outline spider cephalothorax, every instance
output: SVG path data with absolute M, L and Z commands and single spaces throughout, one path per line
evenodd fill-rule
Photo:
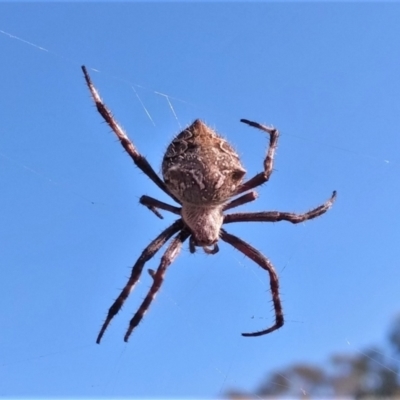
M 243 333 L 242 336 L 260 336 L 274 331 L 283 325 L 284 320 L 279 293 L 279 281 L 273 265 L 263 254 L 246 242 L 222 229 L 223 224 L 239 222 L 275 222 L 284 220 L 293 223 L 298 223 L 323 215 L 332 205 L 336 196 L 335 190 L 330 199 L 323 204 L 303 214 L 274 211 L 230 213 L 224 215 L 224 211 L 255 200 L 257 196 L 253 189 L 268 181 L 273 169 L 273 162 L 279 134 L 277 129 L 244 119 L 240 121 L 265 132 L 269 135 L 269 145 L 265 158 L 263 171 L 243 183 L 245 171 L 237 154 L 227 141 L 200 120 L 196 120 L 179 134 L 175 138 L 169 146 L 163 160 L 162 169 L 164 181 L 160 179 L 146 159 L 140 154 L 102 101 L 84 66 L 82 66 L 84 76 L 98 111 L 117 136 L 124 148 L 138 167 L 161 189 L 182 207 L 177 207 L 143 195 L 139 201 L 162 219 L 159 209 L 171 212 L 181 217 L 168 227 L 145 248 L 133 267 L 129 280 L 109 310 L 107 317 L 97 337 L 98 344 L 112 319 L 116 315 L 139 279 L 146 262 L 152 258 L 159 249 L 171 239 L 156 271 L 148 270 L 154 282 L 145 298 L 131 320 L 124 338 L 126 342 L 134 328 L 139 324 L 162 284 L 166 270 L 178 255 L 184 241 L 189 240 L 190 251 L 194 254 L 196 246 L 202 247 L 207 254 L 215 254 L 218 250 L 217 241 L 221 239 L 240 251 L 268 272 L 275 315 L 275 323 L 269 328 L 251 333 Z

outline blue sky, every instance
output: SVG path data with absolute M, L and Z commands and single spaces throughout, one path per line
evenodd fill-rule
M 2 114 L 0 129 L 0 258 L 1 276 L 0 394 L 4 397 L 220 397 L 227 389 L 254 389 L 267 372 L 298 361 L 322 362 L 333 352 L 351 352 L 380 341 L 390 321 L 400 309 L 399 283 L 400 95 L 400 4 L 391 3 L 148 3 L 72 3 L 56 4 L 0 3 L 0 107 Z M 144 320 L 125 345 L 123 338 L 128 322 L 152 282 L 146 273 L 107 331 L 100 346 L 94 341 L 109 307 L 125 283 L 131 267 L 143 248 L 175 218 L 165 212 L 162 221 L 137 203 L 142 193 L 167 201 L 167 197 L 133 165 L 93 107 L 79 65 L 86 64 L 101 95 L 134 142 L 158 172 L 166 145 L 183 127 L 199 117 L 222 133 L 236 147 L 250 175 L 260 171 L 267 143 L 266 136 L 239 123 L 240 117 L 275 125 L 281 132 L 274 173 L 269 183 L 259 189 L 259 199 L 240 210 L 277 210 L 303 212 L 324 202 L 335 188 L 338 192 L 337 204 L 324 216 L 301 225 L 256 223 L 229 225 L 227 230 L 244 238 L 270 258 L 279 273 L 286 324 L 281 330 L 261 338 L 243 338 L 239 333 L 265 328 L 274 320 L 267 276 L 259 267 L 224 243 L 218 255 L 190 254 L 187 245 L 167 273 L 165 284 Z M 156 269 L 159 255 L 148 264 Z

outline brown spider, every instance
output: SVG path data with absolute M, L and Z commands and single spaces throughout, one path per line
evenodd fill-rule
M 323 215 L 332 205 L 336 196 L 335 190 L 330 199 L 323 204 L 303 214 L 273 211 L 263 212 L 247 212 L 222 214 L 227 210 L 255 200 L 258 194 L 253 189 L 268 181 L 273 169 L 273 162 L 279 134 L 277 129 L 244 119 L 242 122 L 268 133 L 270 138 L 269 146 L 264 162 L 264 170 L 242 184 L 245 172 L 238 156 L 229 143 L 201 121 L 197 120 L 177 135 L 167 149 L 162 162 L 162 172 L 164 180 L 160 179 L 146 159 L 140 154 L 102 101 L 90 78 L 85 66 L 82 67 L 85 79 L 98 111 L 117 136 L 124 148 L 139 168 L 162 190 L 182 207 L 176 207 L 148 196 L 142 196 L 139 201 L 161 218 L 158 208 L 181 216 L 146 247 L 134 265 L 129 280 L 109 310 L 107 317 L 98 335 L 96 342 L 100 343 L 103 335 L 113 317 L 118 313 L 134 286 L 138 281 L 144 266 L 169 239 L 174 235 L 161 259 L 160 265 L 156 271 L 149 270 L 153 283 L 142 303 L 131 320 L 124 338 L 126 342 L 134 328 L 139 324 L 163 283 L 165 272 L 178 255 L 185 240 L 189 238 L 189 252 L 194 253 L 197 247 L 202 247 L 207 254 L 214 254 L 218 252 L 217 241 L 221 239 L 228 243 L 248 257 L 269 273 L 272 296 L 275 314 L 275 323 L 270 328 L 252 333 L 243 333 L 242 336 L 260 336 L 274 331 L 284 325 L 284 320 L 279 293 L 279 283 L 277 275 L 271 262 L 254 247 L 223 229 L 222 224 L 241 222 L 273 222 L 285 220 L 295 224 Z

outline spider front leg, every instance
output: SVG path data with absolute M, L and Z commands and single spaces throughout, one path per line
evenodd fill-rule
M 112 319 L 119 311 L 135 285 L 139 279 L 146 262 L 150 260 L 163 245 L 177 232 L 183 228 L 183 223 L 181 219 L 179 219 L 166 229 L 144 249 L 140 257 L 133 266 L 130 278 L 118 297 L 110 308 L 106 319 L 97 337 L 96 343 L 99 344 L 105 331 Z
M 160 265 L 157 270 L 158 271 L 149 270 L 149 273 L 153 279 L 153 283 L 148 293 L 137 311 L 131 320 L 127 331 L 123 341 L 127 342 L 133 330 L 140 322 L 153 301 L 163 282 L 165 273 L 169 265 L 173 262 L 180 252 L 183 243 L 189 236 L 191 233 L 184 229 L 173 239 L 161 259 Z
M 256 128 L 268 133 L 270 136 L 270 141 L 266 156 L 264 162 L 264 171 L 255 175 L 255 176 L 244 183 L 236 190 L 236 195 L 244 192 L 254 188 L 268 181 L 273 170 L 273 163 L 278 140 L 279 136 L 279 131 L 273 127 L 266 126 L 246 119 L 241 119 L 240 121 L 249 125 Z
M 221 239 L 234 247 L 255 262 L 262 268 L 268 272 L 270 277 L 270 285 L 275 313 L 275 324 L 269 328 L 264 330 L 251 333 L 242 333 L 242 336 L 251 337 L 264 335 L 272 332 L 282 327 L 284 323 L 284 319 L 282 307 L 279 294 L 279 281 L 275 270 L 271 262 L 256 249 L 249 244 L 234 235 L 228 233 L 223 229 L 221 229 Z

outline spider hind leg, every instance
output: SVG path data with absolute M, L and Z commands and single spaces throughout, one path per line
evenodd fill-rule
M 263 131 L 269 134 L 270 138 L 269 146 L 265 157 L 264 164 L 264 170 L 245 182 L 236 190 L 236 194 L 239 194 L 245 192 L 263 184 L 268 181 L 272 173 L 273 169 L 274 158 L 277 146 L 279 135 L 279 131 L 275 128 L 271 126 L 267 126 L 245 119 L 241 119 L 240 121 L 250 126 Z

